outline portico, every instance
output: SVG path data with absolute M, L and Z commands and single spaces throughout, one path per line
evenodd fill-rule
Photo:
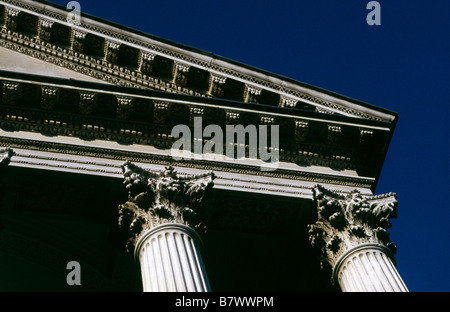
M 0 84 L 2 92 L 0 106 L 1 219 L 0 244 L 4 261 L 9 265 L 17 264 L 47 274 L 50 288 L 68 290 L 58 268 L 73 260 L 79 261 L 83 275 L 80 289 L 91 290 L 125 289 L 151 291 L 279 290 L 296 291 L 408 291 L 395 266 L 395 247 L 388 237 L 389 219 L 396 217 L 397 203 L 395 194 L 375 195 L 379 176 L 398 118 L 397 113 L 175 43 L 171 43 L 85 15 L 78 26 L 67 22 L 67 12 L 59 7 L 28 0 L 0 0 Z M 231 144 L 208 133 L 188 138 L 187 157 L 174 157 L 171 150 L 181 138 L 172 130 L 179 125 L 193 133 L 199 120 L 204 128 L 211 126 L 225 134 L 227 128 L 252 130 L 254 137 L 264 134 L 267 144 L 276 133 L 280 141 L 267 150 L 278 158 L 274 170 L 262 170 L 272 158 L 252 157 L 255 145 L 245 135 Z M 40 288 L 23 273 L 23 287 Z M 215 157 L 206 157 L 198 146 L 209 146 Z M 12 274 L 3 288 L 13 287 L 15 278 Z M 262 134 L 261 129 L 277 129 Z

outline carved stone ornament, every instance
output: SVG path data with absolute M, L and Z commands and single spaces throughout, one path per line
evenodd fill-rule
M 11 158 L 15 153 L 14 152 L 11 148 L 2 148 L 4 149 L 0 149 L 0 168 L 6 167 L 10 162 Z
M 348 251 L 357 246 L 363 244 L 373 244 L 380 245 L 385 247 L 395 255 L 396 249 L 395 245 L 391 242 L 387 230 L 391 227 L 390 218 L 397 218 L 397 204 L 396 195 L 392 193 L 376 196 L 364 197 L 356 190 L 345 196 L 333 192 L 317 184 L 313 189 L 314 202 L 317 206 L 317 221 L 313 224 L 309 225 L 309 239 L 313 248 L 317 250 L 320 257 L 322 269 L 328 270 L 334 267 L 340 257 Z
M 141 235 L 148 230 L 162 224 L 171 223 L 175 223 L 187 225 L 200 233 L 205 232 L 206 229 L 201 219 L 203 212 L 202 201 L 205 195 L 213 186 L 214 173 L 211 172 L 206 174 L 185 178 L 179 178 L 173 167 L 168 167 L 163 171 L 158 173 L 149 171 L 139 167 L 128 161 L 121 165 L 124 177 L 124 183 L 128 192 L 128 201 L 119 206 L 119 228 L 124 229 L 129 237 L 127 244 L 128 251 L 132 252 L 135 245 Z

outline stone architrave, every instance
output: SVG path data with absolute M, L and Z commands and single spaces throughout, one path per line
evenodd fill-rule
M 134 250 L 135 257 L 140 263 L 143 286 L 144 291 L 158 292 L 193 291 L 210 291 L 209 283 L 200 252 L 203 245 L 199 235 L 207 230 L 202 222 L 203 207 L 202 202 L 205 195 L 213 186 L 214 173 L 210 173 L 184 179 L 179 177 L 173 167 L 168 167 L 164 171 L 157 173 L 146 170 L 127 161 L 122 166 L 124 177 L 124 183 L 128 191 L 128 201 L 119 206 L 119 227 L 126 230 L 129 237 L 127 244 L 128 251 Z
M 314 202 L 317 206 L 317 221 L 309 226 L 309 239 L 313 248 L 318 251 L 323 269 L 331 273 L 333 282 L 338 282 L 342 291 L 348 292 L 399 291 L 408 291 L 396 269 L 394 255 L 397 247 L 390 241 L 388 230 L 391 226 L 390 219 L 397 217 L 397 204 L 396 195 L 392 193 L 376 196 L 364 197 L 356 190 L 345 196 L 333 192 L 317 184 L 313 189 Z

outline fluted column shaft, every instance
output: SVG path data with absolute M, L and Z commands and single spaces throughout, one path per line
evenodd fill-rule
M 350 250 L 339 259 L 335 268 L 334 279 L 338 281 L 342 291 L 347 292 L 407 292 L 408 290 L 396 269 L 391 259 L 388 255 L 390 252 L 384 246 L 373 244 L 362 244 Z
M 201 240 L 197 233 L 189 227 L 181 224 L 163 224 L 152 229 L 143 234 L 136 246 L 135 255 L 140 263 L 143 288 L 144 292 L 201 292 L 210 291 L 209 283 L 200 252 Z
M 135 257 L 140 264 L 143 290 L 147 292 L 199 292 L 210 291 L 209 283 L 200 252 L 202 243 L 199 235 L 206 232 L 206 226 L 203 222 L 205 214 L 203 203 L 204 196 L 212 189 L 214 176 L 213 172 L 194 176 L 180 178 L 172 166 L 160 172 L 155 172 L 143 169 L 127 161 L 122 166 L 124 177 L 124 183 L 128 191 L 128 200 L 123 204 L 119 205 L 119 226 L 128 237 L 127 244 L 128 251 L 134 251 Z

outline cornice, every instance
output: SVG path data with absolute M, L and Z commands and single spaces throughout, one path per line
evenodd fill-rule
M 366 120 L 341 116 L 299 111 L 248 103 L 248 104 L 216 99 L 210 99 L 158 92 L 149 90 L 124 88 L 86 82 L 76 82 L 69 80 L 5 72 L 1 72 L 0 80 L 3 90 L 0 108 L 0 128 L 15 131 L 24 131 L 66 136 L 77 137 L 87 140 L 106 140 L 130 144 L 138 144 L 154 146 L 164 149 L 170 149 L 176 139 L 170 135 L 174 122 L 190 124 L 195 116 L 200 116 L 215 124 L 229 125 L 253 123 L 279 125 L 281 133 L 279 155 L 280 161 L 309 166 L 313 165 L 333 168 L 341 170 L 347 169 L 356 170 L 371 168 L 383 151 L 385 138 L 389 133 L 389 127 L 385 122 Z
M 0 45 L 13 50 L 114 84 L 132 87 L 146 88 L 164 91 L 208 97 L 222 96 L 235 100 L 265 103 L 276 106 L 291 106 L 305 108 L 323 113 L 344 115 L 367 119 L 392 121 L 396 118 L 396 114 L 367 104 L 338 96 L 310 86 L 304 86 L 297 82 L 252 68 L 197 50 L 166 41 L 149 35 L 127 29 L 83 14 L 80 27 L 66 22 L 67 12 L 50 3 L 45 5 L 37 2 L 10 0 L 2 0 L 6 7 L 11 7 L 30 15 L 61 25 L 68 31 L 68 37 L 63 40 L 71 43 L 70 47 L 42 39 L 37 28 L 35 37 L 11 28 L 7 22 L 2 31 Z M 91 34 L 104 40 L 105 56 L 90 56 L 80 51 L 76 51 L 86 38 L 86 34 Z M 156 55 L 173 63 L 167 73 L 171 77 L 159 78 L 143 71 L 143 65 L 152 67 L 151 63 Z M 129 50 L 128 55 L 136 55 L 132 66 L 126 66 L 117 62 L 117 50 L 120 45 Z M 180 69 L 183 74 L 188 72 L 201 78 L 206 84 L 196 82 L 190 85 L 178 76 Z M 218 91 L 217 84 L 227 87 L 230 82 L 233 90 L 242 88 L 242 94 L 229 94 Z M 248 96 L 250 90 L 261 90 L 252 96 Z M 215 76 L 221 76 L 221 80 L 211 79 Z M 114 41 L 113 45 L 107 44 Z

